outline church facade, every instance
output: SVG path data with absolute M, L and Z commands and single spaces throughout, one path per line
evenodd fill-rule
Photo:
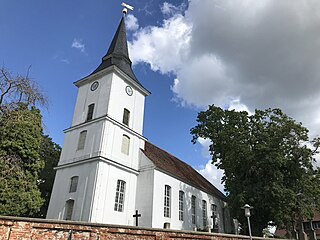
M 127 225 L 136 225 L 155 228 L 168 228 L 185 230 L 202 229 L 212 229 L 217 232 L 231 232 L 230 218 L 226 206 L 226 198 L 221 192 L 190 166 L 174 156 L 149 142 L 142 134 L 145 97 L 150 94 L 137 79 L 132 70 L 128 50 L 124 17 L 122 18 L 107 53 L 98 68 L 88 76 L 74 83 L 79 88 L 71 127 L 65 130 L 65 138 L 59 163 L 56 169 L 56 175 L 47 215 L 48 219 L 72 220 L 99 223 Z M 136 210 L 139 215 L 135 216 Z

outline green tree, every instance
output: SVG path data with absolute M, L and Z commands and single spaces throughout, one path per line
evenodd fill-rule
M 198 125 L 191 129 L 194 144 L 199 137 L 211 140 L 209 150 L 212 157 L 212 163 L 224 171 L 223 181 L 225 185 L 231 213 L 245 225 L 244 213 L 241 208 L 246 202 L 254 207 L 251 219 L 253 233 L 260 236 L 263 228 L 271 221 L 278 226 L 284 227 L 302 217 L 312 217 L 314 212 L 320 205 L 320 191 L 319 187 L 320 181 L 319 170 L 313 166 L 314 156 L 317 151 L 308 146 L 308 130 L 299 123 L 286 115 L 279 109 L 256 110 L 254 114 L 250 115 L 244 111 L 240 112 L 224 110 L 211 104 L 207 110 L 199 113 L 197 119 Z M 313 141 L 315 147 L 319 147 L 319 138 Z
M 61 147 L 57 144 L 53 142 L 49 136 L 45 135 L 42 139 L 40 150 L 40 157 L 44 160 L 45 164 L 44 168 L 40 172 L 38 183 L 39 181 L 39 188 L 41 192 L 41 195 L 44 200 L 44 204 L 41 207 L 40 211 L 33 217 L 38 217 L 45 218 L 47 211 L 50 199 L 54 181 L 55 176 L 55 172 L 54 168 L 57 166 L 61 151 Z
M 25 104 L 20 103 L 17 108 L 3 114 L 0 119 L 0 214 L 5 215 L 29 216 L 38 211 L 43 202 L 40 192 L 37 185 L 38 174 L 44 165 L 44 161 L 40 159 L 39 151 L 42 137 L 42 127 L 40 111 L 33 107 L 30 110 Z
M 28 75 L 24 76 L 18 75 L 14 76 L 3 67 L 0 71 L 0 215 L 9 215 L 35 217 L 44 217 L 46 213 L 46 208 L 49 201 L 54 175 L 53 167 L 55 166 L 60 154 L 61 149 L 58 145 L 52 142 L 51 138 L 43 134 L 41 112 L 35 105 L 46 107 L 46 98 L 41 92 L 36 82 L 29 78 Z

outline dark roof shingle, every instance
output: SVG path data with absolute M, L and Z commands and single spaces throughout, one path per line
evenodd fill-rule
M 156 168 L 160 169 L 167 173 L 174 176 L 178 179 L 190 185 L 210 194 L 219 198 L 225 201 L 226 200 L 226 196 L 214 186 L 199 173 L 189 165 L 171 154 L 147 141 L 145 141 L 145 150 L 142 150 L 147 157 L 155 164 Z

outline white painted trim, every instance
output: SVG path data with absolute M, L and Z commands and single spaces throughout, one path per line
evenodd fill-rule
M 116 162 L 110 159 L 99 156 L 100 157 L 96 157 L 82 160 L 76 162 L 68 163 L 61 165 L 58 166 L 54 168 L 56 170 L 65 168 L 73 166 L 80 165 L 86 163 L 97 161 L 100 161 L 108 163 L 113 166 L 119 167 L 120 169 L 125 170 L 128 172 L 138 175 L 140 171 L 138 171 L 132 168 L 126 166 L 122 164 Z
M 117 66 L 113 65 L 100 71 L 92 75 L 87 76 L 79 80 L 74 82 L 74 85 L 78 87 L 79 87 L 85 84 L 85 83 L 93 81 L 104 75 L 109 74 L 107 73 L 114 72 L 119 74 L 124 80 L 128 82 L 143 93 L 143 95 L 147 96 L 151 94 L 150 92 L 141 85 L 134 80 L 126 74 L 120 69 Z
M 99 117 L 87 122 L 83 122 L 83 123 L 72 126 L 64 130 L 63 129 L 64 133 L 66 133 L 76 129 L 84 127 L 93 123 L 105 120 L 108 120 L 119 127 L 127 132 L 132 134 L 145 141 L 147 141 L 147 138 L 135 131 L 130 128 L 126 125 L 112 118 L 106 114 L 106 115 Z

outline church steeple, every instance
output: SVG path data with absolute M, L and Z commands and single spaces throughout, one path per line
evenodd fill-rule
M 98 67 L 92 74 L 96 73 L 104 69 L 113 65 L 117 66 L 117 67 L 130 77 L 135 81 L 141 85 L 134 74 L 131 67 L 132 63 L 129 57 L 126 33 L 125 22 L 124 17 L 122 17 L 122 18 L 116 32 L 110 45 L 106 55 L 102 58 L 102 62 Z

